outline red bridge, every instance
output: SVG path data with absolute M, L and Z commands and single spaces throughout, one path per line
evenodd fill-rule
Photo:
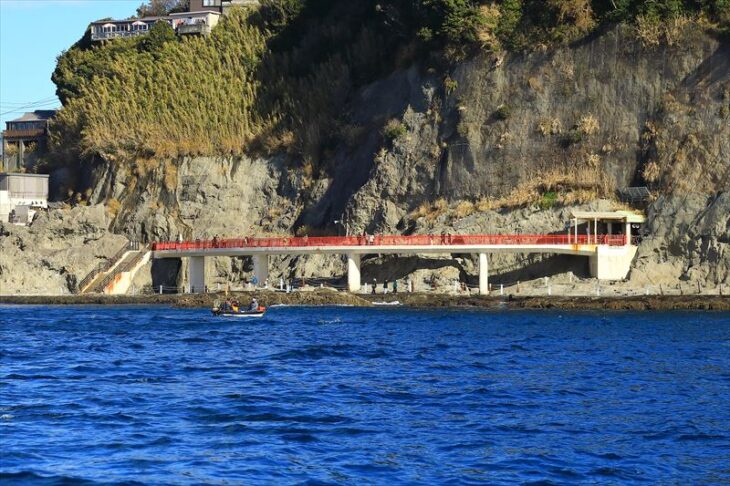
M 613 280 L 625 278 L 637 249 L 631 242 L 632 226 L 643 223 L 644 217 L 628 211 L 602 212 L 588 212 L 574 211 L 572 221 L 561 234 L 472 235 L 371 235 L 336 237 L 283 237 L 220 239 L 153 243 L 154 258 L 189 258 L 189 283 L 192 289 L 202 290 L 205 286 L 205 256 L 253 256 L 254 272 L 259 283 L 268 282 L 268 256 L 273 255 L 302 254 L 342 254 L 347 256 L 349 289 L 354 292 L 360 289 L 360 262 L 363 254 L 479 254 L 479 286 L 481 294 L 488 291 L 488 265 L 487 254 L 496 252 L 568 254 L 589 257 L 591 274 L 597 278 Z
M 571 235 L 567 234 L 551 235 L 450 235 L 390 235 L 307 237 L 252 237 L 232 239 L 220 239 L 153 243 L 152 250 L 159 252 L 187 252 L 197 250 L 228 249 L 253 249 L 316 248 L 322 249 L 333 248 L 337 249 L 359 247 L 367 248 L 371 253 L 379 253 L 380 248 L 370 247 L 402 247 L 405 251 L 415 247 L 443 247 L 528 246 L 544 246 L 597 245 L 620 246 L 628 244 L 627 235 Z

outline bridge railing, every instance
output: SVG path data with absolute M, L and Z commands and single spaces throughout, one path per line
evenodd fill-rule
M 329 247 L 404 246 L 430 246 L 501 245 L 579 245 L 594 244 L 616 246 L 626 245 L 626 235 L 457 235 L 445 235 L 379 235 L 316 237 L 275 237 L 201 240 L 176 242 L 159 242 L 152 245 L 153 251 L 182 251 L 216 249 Z

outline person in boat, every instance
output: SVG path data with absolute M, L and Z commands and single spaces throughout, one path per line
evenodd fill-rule
M 248 310 L 251 311 L 257 311 L 259 306 L 259 305 L 256 298 L 253 298 Z
M 239 312 L 239 308 L 240 308 L 239 304 L 237 300 L 233 300 L 231 304 L 231 308 L 233 312 Z

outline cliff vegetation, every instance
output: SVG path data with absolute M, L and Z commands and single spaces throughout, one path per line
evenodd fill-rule
M 479 51 L 528 50 L 577 41 L 613 22 L 631 23 L 646 46 L 672 41 L 675 28 L 690 21 L 721 36 L 728 33 L 730 22 L 730 0 L 657 0 L 649 2 L 633 0 L 506 0 L 491 2 L 472 0 L 414 0 L 341 2 L 334 0 L 264 0 L 260 9 L 240 9 L 227 16 L 209 37 L 177 37 L 166 24 L 158 23 L 148 36 L 92 45 L 87 35 L 60 57 L 53 78 L 64 106 L 55 124 L 52 145 L 56 160 L 72 161 L 100 155 L 110 160 L 169 159 L 182 156 L 239 155 L 256 149 L 267 153 L 286 152 L 310 170 L 327 169 L 337 142 L 358 140 L 363 128 L 345 123 L 346 106 L 358 89 L 399 67 L 418 61 L 444 74 L 450 65 Z

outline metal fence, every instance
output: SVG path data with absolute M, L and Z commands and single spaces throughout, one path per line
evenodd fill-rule
M 576 277 L 572 277 L 569 282 L 552 280 L 549 276 L 544 278 L 528 281 L 497 281 L 489 284 L 489 295 L 494 296 L 556 297 L 585 296 L 608 297 L 648 296 L 713 295 L 724 296 L 729 295 L 730 289 L 721 285 L 713 287 L 702 286 L 695 283 L 679 283 L 672 285 L 649 284 L 641 286 L 604 282 Z M 362 295 L 398 295 L 414 293 L 447 294 L 457 296 L 475 296 L 480 294 L 478 286 L 465 282 L 455 280 L 451 286 L 434 286 L 409 284 L 407 279 L 399 279 L 398 291 L 394 291 L 392 280 L 386 290 L 380 281 L 373 292 L 373 285 L 365 282 L 360 291 L 355 293 Z M 236 286 L 228 288 L 230 292 L 248 292 L 265 290 L 277 292 L 302 292 L 305 287 L 311 290 L 321 287 L 338 291 L 347 292 L 346 285 L 340 283 L 324 282 L 332 279 L 296 279 L 282 287 L 272 287 Z M 133 294 L 183 294 L 196 293 L 196 289 L 189 286 L 153 286 L 149 285 L 132 291 Z M 213 286 L 207 286 L 203 289 L 197 289 L 198 293 L 223 293 L 226 285 L 218 284 Z

